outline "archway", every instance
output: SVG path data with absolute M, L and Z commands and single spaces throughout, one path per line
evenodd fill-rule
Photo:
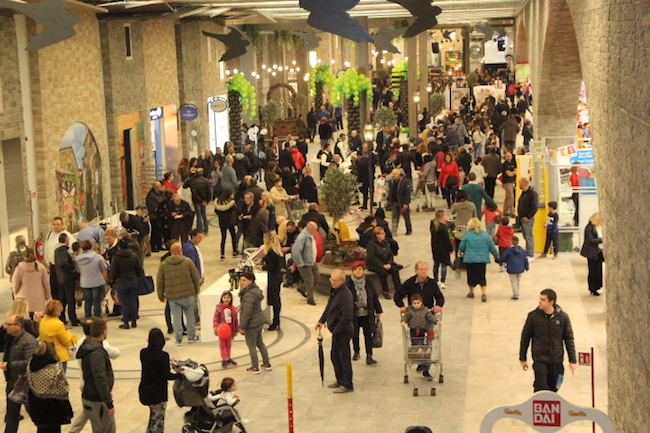
M 291 96 L 290 104 L 292 108 L 293 112 L 288 115 L 283 117 L 290 118 L 296 118 L 300 112 L 300 105 L 297 94 L 295 90 L 291 85 L 284 83 L 277 83 L 271 87 L 267 93 L 267 102 L 272 99 L 272 94 L 278 89 L 283 88 L 288 90 Z

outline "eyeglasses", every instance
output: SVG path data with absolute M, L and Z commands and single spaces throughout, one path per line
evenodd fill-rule
M 19 323 L 4 323 L 5 328 L 6 326 L 10 326 L 19 325 Z

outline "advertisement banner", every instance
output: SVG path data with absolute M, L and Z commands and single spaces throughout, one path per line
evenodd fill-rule
M 492 96 L 498 101 L 501 99 L 505 98 L 505 88 L 501 88 L 499 89 L 494 86 L 489 86 L 476 86 L 473 88 L 473 92 L 476 99 L 477 103 L 482 103 L 488 96 Z

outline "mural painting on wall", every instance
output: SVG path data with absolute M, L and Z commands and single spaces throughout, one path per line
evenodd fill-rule
M 74 232 L 79 230 L 79 223 L 83 221 L 95 223 L 104 218 L 103 211 L 103 186 L 101 159 L 96 141 L 91 131 L 83 123 L 74 123 L 65 133 L 59 149 L 58 165 L 56 169 L 58 188 L 57 198 L 60 216 L 64 219 L 67 231 Z

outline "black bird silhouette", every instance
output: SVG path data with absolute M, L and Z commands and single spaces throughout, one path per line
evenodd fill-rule
M 247 52 L 246 48 L 251 42 L 244 38 L 241 32 L 235 28 L 231 27 L 227 27 L 231 30 L 229 34 L 216 34 L 204 31 L 202 33 L 206 36 L 214 38 L 220 41 L 226 46 L 227 50 L 222 56 L 219 61 L 224 62 L 240 56 Z
M 375 47 L 380 51 L 384 50 L 391 53 L 395 54 L 399 54 L 400 52 L 397 47 L 396 47 L 390 42 L 403 33 L 407 30 L 403 28 L 397 29 L 391 29 L 388 24 L 384 24 L 373 36 L 375 40 Z
M 68 7 L 64 0 L 43 0 L 39 3 L 26 3 L 8 0 L 0 0 L 0 7 L 5 7 L 13 9 L 31 18 L 38 23 L 44 26 L 43 30 L 32 38 L 26 49 L 28 51 L 35 51 L 46 47 L 75 36 L 76 32 L 73 26 L 81 20 L 81 16 L 67 11 Z
M 301 53 L 307 53 L 308 51 L 315 50 L 319 45 L 321 39 L 314 30 L 310 28 L 307 32 L 290 32 L 294 35 L 300 37 L 304 41 L 304 45 L 302 49 L 301 48 Z
M 452 31 L 446 30 L 442 32 L 442 34 L 443 38 L 450 41 L 450 42 L 452 41 L 451 36 Z
M 481 33 L 485 34 L 481 41 L 484 43 L 491 40 L 495 32 L 491 25 L 485 21 L 481 21 L 474 26 L 474 30 L 480 33 Z
M 412 37 L 433 27 L 438 24 L 436 16 L 442 12 L 441 8 L 437 6 L 433 6 L 430 0 L 387 0 L 389 1 L 398 4 L 409 11 L 416 20 L 409 26 L 404 36 L 406 39 Z
M 307 23 L 313 27 L 326 32 L 334 34 L 359 42 L 365 41 L 370 42 L 375 42 L 365 28 L 353 19 L 346 11 L 352 9 L 358 4 L 360 0 L 299 0 L 299 7 L 310 12 Z

